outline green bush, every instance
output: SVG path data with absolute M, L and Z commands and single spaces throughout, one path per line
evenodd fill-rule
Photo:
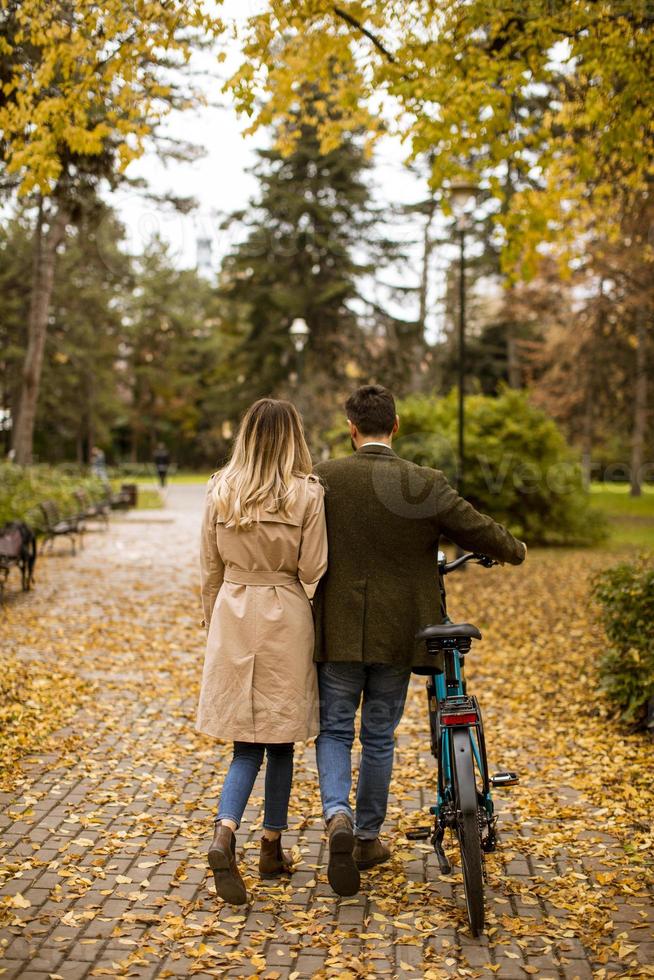
M 622 720 L 636 727 L 654 727 L 654 558 L 644 556 L 634 563 L 624 562 L 599 574 L 594 581 L 592 595 L 601 609 L 601 620 L 610 645 L 599 662 L 600 683 L 609 698 L 620 710 Z
M 113 479 L 156 478 L 156 469 L 153 462 L 122 462 L 107 467 L 110 478 Z M 169 470 L 170 474 L 174 471 L 175 467 L 171 466 Z
M 101 500 L 106 494 L 106 486 L 97 478 L 69 472 L 61 468 L 44 465 L 37 465 L 25 468 L 9 463 L 0 465 L 0 526 L 9 521 L 22 520 L 38 531 L 43 528 L 43 518 L 38 506 L 40 502 L 50 499 L 56 503 L 62 516 L 71 516 L 79 512 L 79 505 L 74 496 L 74 491 L 83 488 L 92 501 Z
M 463 475 L 463 493 L 474 505 L 510 527 L 516 535 L 530 544 L 550 544 L 583 545 L 598 542 L 606 533 L 605 518 L 589 510 L 589 496 L 584 488 L 580 464 L 554 421 L 530 402 L 527 393 L 506 389 L 499 397 L 476 395 L 467 397 L 465 403 L 465 471 Z M 443 470 L 454 483 L 457 478 L 457 444 L 458 422 L 456 393 L 446 397 L 412 396 L 397 404 L 401 422 L 394 447 L 400 455 L 417 463 Z

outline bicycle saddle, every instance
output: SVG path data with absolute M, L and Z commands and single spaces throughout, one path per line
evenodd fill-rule
M 482 636 L 478 628 L 473 625 L 466 623 L 457 624 L 449 623 L 450 624 L 430 625 L 422 628 L 416 635 L 416 640 L 446 640 L 471 639 L 481 640 Z

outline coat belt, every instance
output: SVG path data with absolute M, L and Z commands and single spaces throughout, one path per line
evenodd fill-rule
M 293 584 L 299 581 L 298 576 L 290 572 L 269 570 L 257 570 L 249 571 L 226 566 L 224 573 L 224 581 L 235 584 L 258 586 L 265 586 L 286 585 Z

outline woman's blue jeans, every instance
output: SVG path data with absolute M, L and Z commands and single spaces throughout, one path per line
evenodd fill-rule
M 221 793 L 216 821 L 231 820 L 239 826 L 257 776 L 262 765 L 265 751 L 267 757 L 265 780 L 264 828 L 273 831 L 282 831 L 287 829 L 288 808 L 293 774 L 293 743 L 256 743 L 234 742 L 233 757 Z

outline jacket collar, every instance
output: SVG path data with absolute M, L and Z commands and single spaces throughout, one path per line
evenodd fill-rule
M 356 451 L 356 454 L 367 454 L 389 456 L 397 456 L 392 447 L 378 444 L 365 444 Z

